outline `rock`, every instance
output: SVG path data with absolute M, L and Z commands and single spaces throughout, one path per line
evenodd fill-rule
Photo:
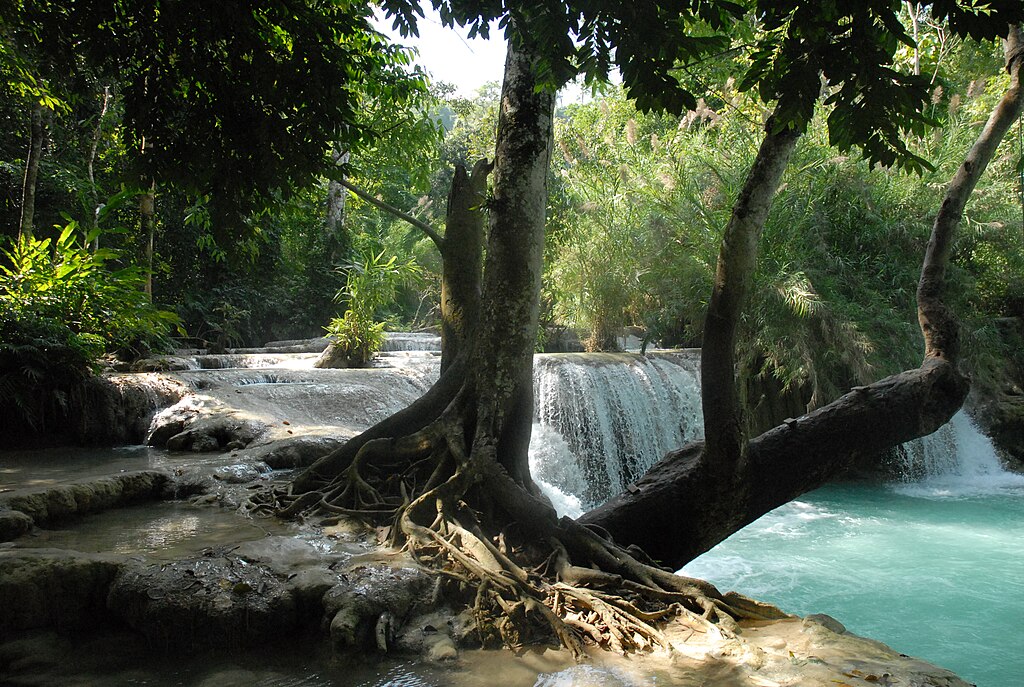
M 134 362 L 130 365 L 130 372 L 157 372 L 180 371 L 194 369 L 196 368 L 195 359 L 178 356 L 172 356 L 168 355 L 141 359 Z
M 297 629 L 299 620 L 293 591 L 265 566 L 249 562 L 233 554 L 206 556 L 163 564 L 126 566 L 117 576 L 110 590 L 107 607 L 158 647 L 186 651 L 216 647 L 232 648 L 260 645 Z
M 846 633 L 846 629 L 843 624 L 831 616 L 824 614 L 812 614 L 805 617 L 803 621 L 803 627 L 806 629 L 811 629 L 815 626 L 823 627 L 836 634 L 841 635 Z
M 161 498 L 165 486 L 171 477 L 163 471 L 150 470 L 125 473 L 97 479 L 87 482 L 56 486 L 40 490 L 22 489 L 0 496 L 0 507 L 18 511 L 30 517 L 37 525 L 44 526 L 69 520 L 88 514 L 100 512 L 112 508 Z
M 36 549 L 0 551 L 0 628 L 0 635 L 35 628 L 64 629 L 95 626 L 105 614 L 105 602 L 108 591 L 123 562 L 120 557 L 58 550 Z
M 346 582 L 332 587 L 324 597 L 325 614 L 332 619 L 330 625 L 331 640 L 335 650 L 340 652 L 354 648 L 366 648 L 379 645 L 378 635 L 378 623 L 386 612 L 392 620 L 406 617 L 416 604 L 429 599 L 429 590 L 432 584 L 432 577 L 420 569 L 393 567 L 383 563 L 354 569 L 346 573 Z M 393 624 L 389 631 L 393 634 L 398 628 Z
M 347 355 L 337 344 L 332 342 L 328 346 L 317 359 L 313 365 L 314 368 L 323 369 L 344 369 L 354 367 L 362 367 L 359 361 Z
M 242 464 L 236 464 L 221 467 L 214 470 L 213 475 L 214 479 L 230 484 L 242 484 L 254 481 L 260 478 L 263 472 L 257 466 Z
M 457 659 L 458 653 L 453 640 L 448 635 L 440 634 L 430 643 L 427 653 L 427 659 L 437 662 L 450 661 Z
M 169 450 L 178 451 L 206 452 L 215 451 L 225 448 L 230 444 L 236 447 L 246 446 L 266 431 L 267 427 L 263 423 L 252 420 L 243 420 L 230 416 L 215 416 L 197 418 L 184 430 L 166 440 L 166 446 Z
M 24 513 L 17 511 L 6 509 L 0 509 L 0 542 L 11 541 L 31 531 L 33 524 L 32 518 Z
M 344 444 L 344 440 L 332 437 L 318 436 L 298 436 L 284 439 L 249 449 L 245 457 L 261 461 L 267 464 L 271 469 L 286 469 L 310 466 L 321 457 L 335 450 Z

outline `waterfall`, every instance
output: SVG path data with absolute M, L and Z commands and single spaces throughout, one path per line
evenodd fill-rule
M 902 445 L 897 465 L 898 491 L 910 495 L 930 497 L 966 497 L 994 493 L 1007 489 L 1019 489 L 1024 487 L 1024 475 L 1008 471 L 1004 468 L 990 439 L 982 434 L 967 414 L 961 410 L 945 425 L 931 435 Z
M 441 351 L 441 337 L 435 334 L 411 332 L 387 332 L 387 337 L 382 350 L 383 352 L 406 351 Z
M 552 354 L 536 356 L 534 365 L 535 425 L 531 448 L 531 471 L 553 497 L 573 507 L 562 512 L 573 512 L 576 507 L 591 508 L 627 487 L 668 451 L 703 437 L 697 353 L 690 351 L 656 353 L 649 356 L 626 354 Z

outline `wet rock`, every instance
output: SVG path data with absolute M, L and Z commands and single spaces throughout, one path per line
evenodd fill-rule
M 806 616 L 803 620 L 803 628 L 813 630 L 815 626 L 823 627 L 838 635 L 846 634 L 846 628 L 841 622 L 830 616 L 825 614 L 813 614 Z
M 458 653 L 453 641 L 448 635 L 440 635 L 430 643 L 426 656 L 429 660 L 437 662 L 451 661 L 457 659 Z
M 433 579 L 422 570 L 379 564 L 355 568 L 346 573 L 346 581 L 332 588 L 324 597 L 325 614 L 330 618 L 330 635 L 335 651 L 374 647 L 387 650 L 402 622 L 419 602 L 428 602 Z M 382 642 L 380 637 L 382 633 L 387 635 Z
M 267 464 L 271 469 L 286 469 L 304 467 L 311 465 L 317 460 L 343 445 L 345 440 L 332 437 L 318 436 L 299 436 L 278 441 L 250 449 L 245 458 L 259 460 Z
M 212 555 L 164 564 L 126 566 L 116 577 L 108 598 L 108 607 L 155 646 L 166 649 L 188 651 L 211 647 L 237 648 L 269 642 L 298 628 L 299 618 L 293 592 L 268 567 L 231 555 Z
M 216 483 L 212 476 L 192 471 L 174 475 L 165 486 L 162 492 L 162 499 L 167 500 L 183 500 L 207 494 L 216 488 Z
M 213 478 L 222 482 L 230 484 L 242 484 L 254 481 L 260 478 L 269 468 L 261 470 L 259 465 L 236 464 L 221 467 L 214 470 L 213 474 Z
M 66 629 L 93 626 L 105 615 L 105 604 L 107 593 L 122 564 L 121 557 L 59 550 L 36 549 L 31 551 L 19 550 L 0 551 L 0 628 L 0 635 L 35 628 Z
M 186 398 L 180 402 L 155 414 L 152 421 L 146 441 L 148 445 L 160 447 L 165 446 L 170 438 L 183 432 L 186 427 L 198 417 L 200 410 L 192 398 Z
M 180 451 L 207 452 L 219 450 L 231 444 L 235 446 L 246 446 L 266 431 L 267 427 L 262 423 L 250 420 L 241 420 L 234 417 L 212 416 L 198 418 L 185 430 L 167 439 L 166 446 L 169 450 Z
M 80 483 L 56 486 L 39 490 L 19 490 L 0 496 L 0 507 L 21 512 L 30 517 L 37 525 L 44 526 L 73 519 L 87 514 L 101 512 L 108 509 L 161 498 L 165 486 L 171 477 L 163 471 L 151 470 L 125 473 Z
M 31 517 L 21 512 L 7 509 L 0 509 L 0 542 L 11 541 L 28 533 L 33 528 L 33 521 Z
M 328 346 L 313 364 L 313 368 L 324 369 L 343 369 L 355 367 L 364 367 L 361 361 L 348 355 L 344 350 L 334 343 L 330 343 Z
M 142 359 L 136 361 L 130 365 L 130 372 L 160 372 L 179 371 L 196 369 L 197 365 L 194 359 L 189 357 L 173 356 L 161 356 Z

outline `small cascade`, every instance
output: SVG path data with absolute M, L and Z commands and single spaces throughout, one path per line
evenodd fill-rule
M 383 353 L 401 351 L 432 351 L 437 352 L 441 351 L 441 337 L 435 334 L 414 332 L 388 332 L 386 340 L 382 349 Z
M 900 483 L 896 490 L 909 495 L 938 497 L 969 496 L 995 493 L 1003 490 L 1024 488 L 1024 475 L 1007 471 L 1003 466 L 990 439 L 982 434 L 967 414 L 961 410 L 945 425 L 931 435 L 903 445 L 897 467 Z
M 558 493 L 554 500 L 576 498 L 582 507 L 593 507 L 626 488 L 667 452 L 703 437 L 697 355 L 692 352 L 664 352 L 645 356 L 629 354 L 553 354 L 536 356 L 534 370 L 536 429 L 531 444 L 531 470 L 538 479 Z

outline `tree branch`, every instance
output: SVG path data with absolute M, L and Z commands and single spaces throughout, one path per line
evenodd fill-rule
M 342 178 L 336 181 L 358 197 L 376 207 L 408 223 L 424 232 L 433 242 L 440 252 L 444 250 L 444 238 L 431 226 L 409 214 L 404 212 L 385 202 L 376 198 Z

